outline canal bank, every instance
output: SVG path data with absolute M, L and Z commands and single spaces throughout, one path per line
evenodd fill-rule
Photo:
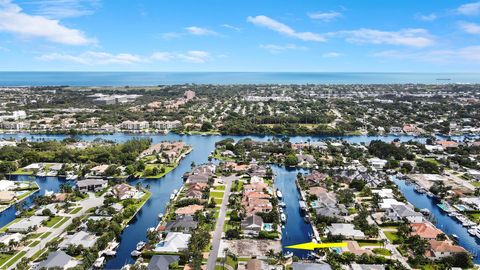
M 158 214 L 163 213 L 170 199 L 170 195 L 175 189 L 179 189 L 183 184 L 182 175 L 191 170 L 191 163 L 200 164 L 207 162 L 209 154 L 214 150 L 216 142 L 226 138 L 240 139 L 245 138 L 251 138 L 255 140 L 264 141 L 271 139 L 271 136 L 226 136 L 214 135 L 210 136 L 169 134 L 165 135 L 153 134 L 130 134 L 117 133 L 106 135 L 81 135 L 76 137 L 81 140 L 90 141 L 97 139 L 111 140 L 117 142 L 124 142 L 136 137 L 151 138 L 154 144 L 164 141 L 176 141 L 180 140 L 193 147 L 192 152 L 184 158 L 176 168 L 160 179 L 137 179 L 130 182 L 131 185 L 141 184 L 145 187 L 150 186 L 151 197 L 145 204 L 121 234 L 116 256 L 109 258 L 104 269 L 120 269 L 125 263 L 131 263 L 135 260 L 130 256 L 131 251 L 135 249 L 137 242 L 146 240 L 146 232 L 148 228 L 157 226 L 158 220 Z M 313 233 L 310 224 L 305 223 L 299 205 L 300 195 L 295 184 L 296 177 L 299 172 L 306 173 L 305 169 L 287 168 L 272 166 L 277 176 L 276 187 L 280 189 L 284 195 L 284 200 L 286 204 L 287 222 L 285 228 L 282 232 L 282 245 L 286 246 L 310 241 Z M 380 140 L 388 142 L 398 138 L 400 141 L 417 140 L 422 142 L 426 139 L 409 136 L 391 136 L 346 136 L 342 137 L 336 136 L 293 136 L 288 138 L 293 142 L 299 142 L 342 139 L 351 143 L 367 143 L 373 140 Z M 19 134 L 0 134 L 0 138 L 13 138 L 19 140 L 23 138 L 30 140 L 62 140 L 70 136 L 64 135 L 49 135 L 43 134 L 35 135 L 21 133 Z M 42 195 L 48 190 L 58 191 L 61 183 L 67 182 L 56 177 L 35 178 L 41 189 L 38 194 Z M 0 225 L 4 225 L 15 219 L 15 207 L 11 207 L 0 215 Z M 309 253 L 304 251 L 292 250 L 298 257 L 305 257 Z M 25 202 L 32 203 L 34 195 Z M 18 176 L 20 180 L 29 177 L 27 176 Z
M 447 235 L 451 235 L 454 234 L 458 236 L 458 244 L 460 245 L 473 254 L 475 263 L 480 263 L 480 240 L 468 233 L 467 228 L 463 227 L 461 224 L 441 210 L 437 205 L 439 202 L 432 198 L 431 198 L 424 194 L 419 193 L 414 190 L 414 185 L 405 180 L 400 179 L 393 175 L 393 180 L 397 185 L 404 196 L 411 204 L 420 209 L 427 208 L 434 218 L 434 224 Z

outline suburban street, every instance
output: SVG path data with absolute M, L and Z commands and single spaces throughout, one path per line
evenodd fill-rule
M 219 252 L 220 243 L 222 236 L 224 224 L 225 222 L 226 212 L 228 201 L 231 191 L 232 184 L 234 180 L 238 179 L 238 176 L 234 175 L 222 178 L 225 185 L 225 191 L 223 197 L 222 203 L 216 225 L 212 240 L 212 248 L 208 257 L 207 270 L 214 270 L 215 268 L 216 262 Z
M 95 207 L 102 205 L 104 200 L 103 196 L 101 197 L 95 197 L 94 193 L 89 193 L 89 198 L 78 202 L 82 209 L 78 213 L 74 214 L 65 214 L 61 216 L 66 217 L 71 217 L 67 221 L 57 228 L 53 226 L 43 233 L 51 232 L 47 237 L 40 240 L 40 243 L 33 247 L 29 247 L 27 246 L 23 248 L 20 252 L 24 251 L 26 252 L 23 257 L 29 258 L 36 254 L 40 250 L 44 249 L 47 243 L 49 242 L 64 232 L 65 228 L 69 226 L 72 222 L 73 218 L 81 216 L 85 214 L 90 208 Z M 16 265 L 22 260 L 18 259 L 16 262 L 11 265 L 8 269 L 15 269 Z M 9 263 L 7 261 L 5 264 Z

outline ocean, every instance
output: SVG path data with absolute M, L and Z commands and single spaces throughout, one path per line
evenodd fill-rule
M 162 85 L 185 84 L 189 83 L 196 84 L 403 84 L 407 83 L 422 84 L 445 84 L 449 83 L 470 84 L 480 83 L 480 73 L 362 73 L 340 72 L 0 72 L 0 86 L 47 86 L 57 85 L 80 86 L 147 86 Z

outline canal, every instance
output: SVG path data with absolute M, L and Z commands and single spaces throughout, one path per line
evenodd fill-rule
M 120 237 L 121 242 L 115 257 L 109 258 L 105 267 L 107 269 L 120 269 L 124 264 L 135 262 L 130 254 L 138 242 L 146 240 L 146 232 L 148 228 L 156 226 L 158 221 L 158 214 L 163 213 L 173 190 L 181 187 L 183 183 L 182 178 L 183 174 L 191 170 L 190 163 L 200 164 L 208 161 L 208 155 L 214 150 L 215 142 L 227 138 L 241 139 L 249 137 L 256 140 L 265 141 L 273 137 L 267 136 L 220 136 L 180 135 L 171 133 L 166 135 L 152 134 L 132 134 L 117 133 L 109 135 L 83 135 L 77 136 L 80 140 L 92 141 L 96 139 L 100 139 L 123 142 L 136 137 L 150 137 L 155 144 L 164 141 L 172 141 L 181 140 L 193 147 L 193 151 L 181 162 L 179 166 L 161 179 L 140 179 L 130 182 L 134 185 L 139 182 L 144 186 L 149 185 L 152 195 L 128 226 L 122 233 Z M 299 171 L 305 174 L 305 170 L 272 166 L 277 176 L 276 186 L 284 193 L 284 201 L 288 205 L 286 209 L 287 219 L 282 235 L 282 242 L 283 246 L 310 241 L 312 232 L 311 227 L 304 220 L 299 208 L 299 194 L 295 185 L 296 176 Z M 424 142 L 424 139 L 406 135 L 402 136 L 389 135 L 391 136 L 345 136 L 341 137 L 335 136 L 295 136 L 289 137 L 291 142 L 299 142 L 342 139 L 352 143 L 367 143 L 373 140 L 391 141 L 395 139 L 402 141 L 415 140 Z M 23 133 L 16 134 L 0 134 L 0 139 L 14 138 L 18 140 L 25 138 L 29 140 L 61 140 L 69 136 L 63 135 L 42 135 Z M 40 195 L 49 190 L 58 191 L 60 184 L 66 181 L 53 177 L 35 179 L 41 187 Z M 0 226 L 4 225 L 15 219 L 15 206 L 0 214 Z M 305 257 L 308 253 L 301 251 L 295 251 L 296 256 Z M 31 205 L 34 195 L 25 202 Z M 462 136 L 455 139 L 463 139 Z M 464 235 L 458 234 L 461 238 Z
M 473 254 L 475 263 L 480 263 L 480 240 L 477 238 L 470 235 L 465 227 L 463 226 L 453 218 L 444 213 L 436 204 L 439 202 L 432 198 L 431 198 L 424 194 L 419 193 L 414 190 L 414 185 L 404 180 L 398 178 L 394 176 L 393 180 L 397 185 L 402 193 L 409 202 L 419 209 L 426 208 L 430 211 L 434 218 L 435 225 L 447 235 L 456 234 L 459 238 L 458 244 Z

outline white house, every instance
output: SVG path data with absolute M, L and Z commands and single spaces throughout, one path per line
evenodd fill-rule
M 372 159 L 368 159 L 369 164 L 375 169 L 378 170 L 382 170 L 386 164 L 387 162 L 387 160 L 376 158 L 370 158 Z
M 361 231 L 356 229 L 355 228 L 353 224 L 343 223 L 332 223 L 331 225 L 327 227 L 327 231 L 332 235 L 339 235 L 349 239 L 363 239 L 365 238 L 365 234 Z
M 169 232 L 163 241 L 162 241 L 155 245 L 154 251 L 157 252 L 179 252 L 188 248 L 188 243 L 191 236 L 192 235 L 188 234 L 177 232 Z
M 422 223 L 423 221 L 423 215 L 420 213 L 416 212 L 412 209 L 411 208 L 404 205 L 392 205 L 391 208 L 387 209 L 387 216 L 390 220 L 395 221 L 401 221 L 405 218 L 406 219 L 411 223 Z

